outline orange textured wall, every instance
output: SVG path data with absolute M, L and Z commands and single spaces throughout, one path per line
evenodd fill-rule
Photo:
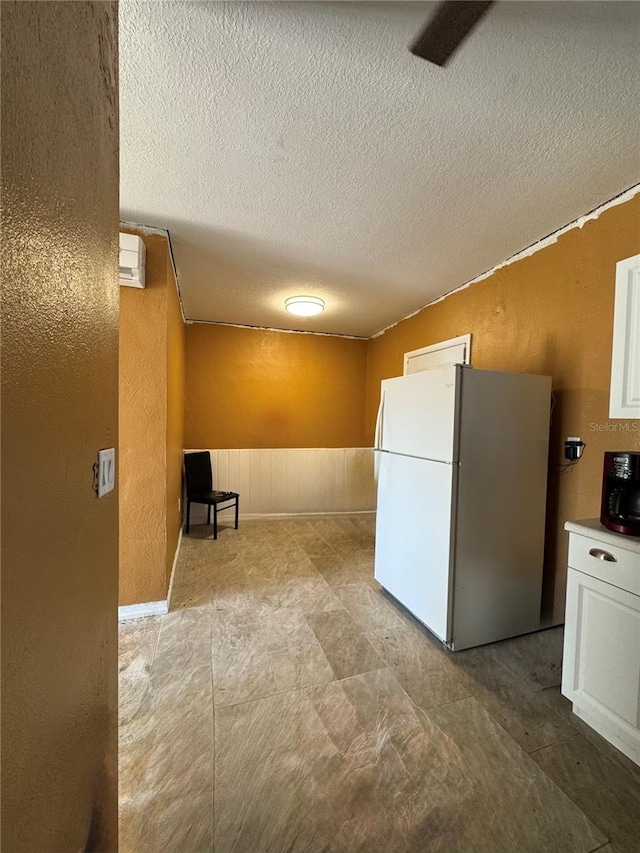
M 1 2 L 2 184 L 3 207 L 2 304 L 2 851 L 18 853 L 41 851 L 117 850 L 117 652 L 118 490 L 98 500 L 93 487 L 93 468 L 99 449 L 117 446 L 118 316 L 118 152 L 117 3 Z
M 168 587 L 181 527 L 182 474 L 184 439 L 184 391 L 185 369 L 185 326 L 182 316 L 171 259 L 167 252 L 167 269 L 166 276 L 168 284 L 167 299 L 167 399 L 166 464 L 167 468 L 166 487 L 166 515 L 167 543 L 165 559 L 165 580 Z
M 144 289 L 120 287 L 120 381 L 119 386 L 120 500 L 120 605 L 161 600 L 166 597 L 167 589 L 165 574 L 166 553 L 165 530 L 166 516 L 167 350 L 167 241 L 163 235 L 143 235 L 146 248 L 146 285 Z
M 141 235 L 146 245 L 146 288 L 121 287 L 119 421 L 120 451 L 120 605 L 126 605 L 166 599 L 180 527 L 178 504 L 181 494 L 184 388 L 184 329 L 166 235 L 126 230 Z
M 366 341 L 326 336 L 277 332 L 203 324 L 188 324 L 186 331 L 186 381 L 185 438 L 187 447 L 216 448 L 347 447 L 364 446 L 364 401 L 366 366 Z
M 480 368 L 552 375 L 556 404 L 552 422 L 548 503 L 545 590 L 545 613 L 557 622 L 563 619 L 567 548 L 567 537 L 562 528 L 566 520 L 598 516 L 603 452 L 609 449 L 640 449 L 638 422 L 609 421 L 608 410 L 616 262 L 640 252 L 640 196 L 606 211 L 600 217 L 561 236 L 557 242 L 426 309 L 368 343 L 367 402 L 367 442 L 372 442 L 381 379 L 402 374 L 404 352 L 466 333 L 472 333 L 472 363 Z M 565 436 L 578 434 L 589 444 L 581 462 L 568 472 L 560 473 Z M 606 424 L 605 431 L 597 431 L 591 425 Z

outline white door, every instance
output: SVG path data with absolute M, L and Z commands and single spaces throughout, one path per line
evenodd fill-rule
M 403 374 L 407 375 L 427 370 L 437 369 L 441 367 L 456 364 L 470 364 L 471 333 L 462 336 L 405 353 Z
M 449 464 L 379 452 L 379 468 L 375 563 L 375 579 L 440 639 L 449 643 L 450 623 L 449 617 L 452 507 L 454 482 L 457 466 Z
M 382 381 L 379 435 L 377 447 L 390 452 L 445 462 L 457 461 L 456 432 L 456 413 L 460 367 L 451 366 L 440 369 Z

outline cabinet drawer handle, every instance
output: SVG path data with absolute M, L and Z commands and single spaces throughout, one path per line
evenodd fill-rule
M 616 557 L 604 550 L 598 548 L 594 548 L 589 551 L 590 555 L 600 560 L 610 562 L 617 562 Z

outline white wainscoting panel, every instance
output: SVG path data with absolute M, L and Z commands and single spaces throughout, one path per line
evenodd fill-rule
M 214 489 L 235 491 L 240 494 L 240 515 L 316 513 L 374 511 L 376 503 L 376 487 L 374 478 L 373 448 L 287 448 L 283 449 L 243 449 L 211 450 Z M 206 506 L 193 504 L 191 514 L 193 523 L 201 523 L 206 517 Z

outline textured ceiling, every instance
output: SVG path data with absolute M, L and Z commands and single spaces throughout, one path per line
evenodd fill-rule
M 407 47 L 435 7 L 429 3 L 279 3 L 120 2 L 121 60 L 121 213 L 124 220 L 170 229 L 186 318 L 368 336 L 468 280 L 637 182 L 640 176 L 640 4 L 633 2 L 497 2 L 444 70 L 410 55 Z M 284 298 L 303 291 L 324 297 L 328 309 L 318 318 L 299 320 L 283 312 Z

